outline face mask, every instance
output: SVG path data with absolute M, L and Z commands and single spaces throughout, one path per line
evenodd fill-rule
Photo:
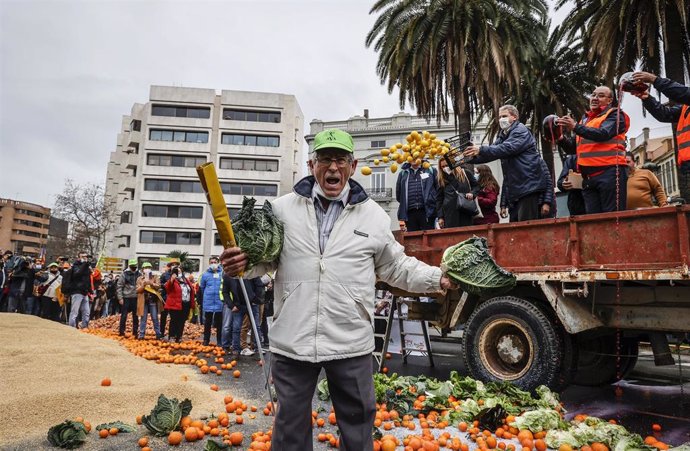
M 147 268 L 143 270 L 144 274 L 148 276 L 151 272 L 151 269 Z
M 41 264 L 37 264 L 36 266 L 35 264 L 35 269 L 42 269 L 42 265 Z
M 474 175 L 475 180 L 478 180 L 479 178 L 479 173 L 475 172 Z
M 131 266 L 128 268 L 132 271 L 136 271 L 137 269 L 137 267 L 135 266 Z
M 450 175 L 452 172 L 452 170 L 448 167 L 447 166 L 442 168 L 443 172 L 447 174 L 448 175 Z
M 338 201 L 344 198 L 349 195 L 350 188 L 349 183 L 345 183 L 345 185 L 343 189 L 339 195 L 335 197 L 330 197 L 325 194 L 319 184 L 315 182 L 313 189 L 316 194 L 330 201 Z
M 499 127 L 502 129 L 500 130 L 505 130 L 509 128 L 511 126 L 511 122 L 509 118 L 505 117 L 507 118 L 499 118 Z
M 213 263 L 215 264 L 210 264 L 210 269 L 213 269 L 211 270 L 216 271 L 218 268 L 218 264 Z

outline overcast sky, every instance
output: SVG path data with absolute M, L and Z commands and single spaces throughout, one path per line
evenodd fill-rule
M 0 196 L 52 206 L 67 177 L 82 182 L 104 183 L 109 153 L 114 150 L 122 114 L 128 114 L 133 103 L 146 103 L 151 84 L 295 94 L 305 115 L 305 133 L 311 119 L 342 120 L 369 108 L 371 117 L 388 116 L 400 111 L 396 94 L 389 95 L 375 73 L 376 54 L 363 43 L 375 17 L 368 15 L 373 0 L 253 1 L 119 1 L 115 0 L 67 1 L 0 0 Z M 633 119 L 629 136 L 636 136 L 644 126 L 659 127 L 652 118 L 643 119 L 638 100 L 629 98 L 624 106 Z M 553 20 L 559 22 L 564 12 L 560 10 Z

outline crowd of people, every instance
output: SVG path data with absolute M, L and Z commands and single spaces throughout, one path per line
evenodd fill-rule
M 553 178 L 537 147 L 535 138 L 528 128 L 519 121 L 519 110 L 511 104 L 499 108 L 498 123 L 500 130 L 492 145 L 471 145 L 463 152 L 464 162 L 455 168 L 450 167 L 445 158 L 439 158 L 437 168 L 418 160 L 403 164 L 396 183 L 396 199 L 399 203 L 398 217 L 402 231 L 414 231 L 494 223 L 499 223 L 498 206 L 502 217 L 514 222 L 553 217 L 557 215 Z M 568 193 L 567 205 L 570 216 L 668 205 L 668 197 L 655 174 L 648 169 L 640 168 L 633 155 L 626 151 L 626 134 L 630 126 L 629 116 L 615 105 L 613 91 L 605 86 L 599 86 L 590 95 L 589 110 L 578 122 L 568 115 L 558 118 L 554 125 L 562 130 L 555 143 L 566 153 L 562 171 L 556 182 L 559 191 Z M 690 180 L 690 88 L 647 72 L 636 72 L 632 77 L 637 84 L 649 83 L 679 105 L 665 106 L 649 95 L 648 89 L 631 93 L 642 100 L 644 108 L 661 122 L 678 122 L 676 133 L 679 149 L 678 163 L 681 195 L 689 193 Z M 500 159 L 504 182 L 499 186 L 486 163 Z
M 128 260 L 126 269 L 118 274 L 112 272 L 103 274 L 90 254 L 81 253 L 70 263 L 68 258 L 61 258 L 45 267 L 40 259 L 16 256 L 10 251 L 4 251 L 0 264 L 0 311 L 34 315 L 76 327 L 87 328 L 92 319 L 119 314 L 119 335 L 124 336 L 127 332 L 127 320 L 131 313 L 132 325 L 131 335 L 144 340 L 149 316 L 157 339 L 180 342 L 183 338 L 184 326 L 187 321 L 204 326 L 203 345 L 210 345 L 212 332 L 215 327 L 215 344 L 222 347 L 234 357 L 254 355 L 256 348 L 251 333 L 248 311 L 239 279 L 224 276 L 217 257 L 211 257 L 207 270 L 196 280 L 192 274 L 183 270 L 179 262 L 169 262 L 160 275 L 154 272 L 151 263 L 143 262 L 140 266 L 137 259 Z M 268 346 L 268 318 L 272 317 L 273 283 L 269 275 L 243 281 L 264 348 Z

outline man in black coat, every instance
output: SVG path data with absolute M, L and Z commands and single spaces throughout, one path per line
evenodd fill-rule
M 62 285 L 64 294 L 70 296 L 71 306 L 69 317 L 69 325 L 76 328 L 76 323 L 77 317 L 80 311 L 82 320 L 81 327 L 87 329 L 90 317 L 90 300 L 89 296 L 92 292 L 91 275 L 91 267 L 87 252 L 80 252 L 77 259 L 72 265 L 70 269 L 64 273 Z

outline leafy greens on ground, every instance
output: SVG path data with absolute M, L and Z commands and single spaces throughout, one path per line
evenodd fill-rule
M 50 428 L 47 435 L 47 438 L 51 445 L 66 449 L 74 449 L 83 445 L 86 440 L 87 432 L 86 426 L 81 422 L 66 420 L 66 421 Z
M 168 398 L 161 394 L 158 399 L 157 404 L 148 416 L 142 416 L 142 423 L 152 434 L 160 437 L 168 435 L 172 431 L 177 429 L 182 417 L 188 416 L 192 409 L 192 404 L 190 400 L 186 399 L 181 402 L 174 398 Z

